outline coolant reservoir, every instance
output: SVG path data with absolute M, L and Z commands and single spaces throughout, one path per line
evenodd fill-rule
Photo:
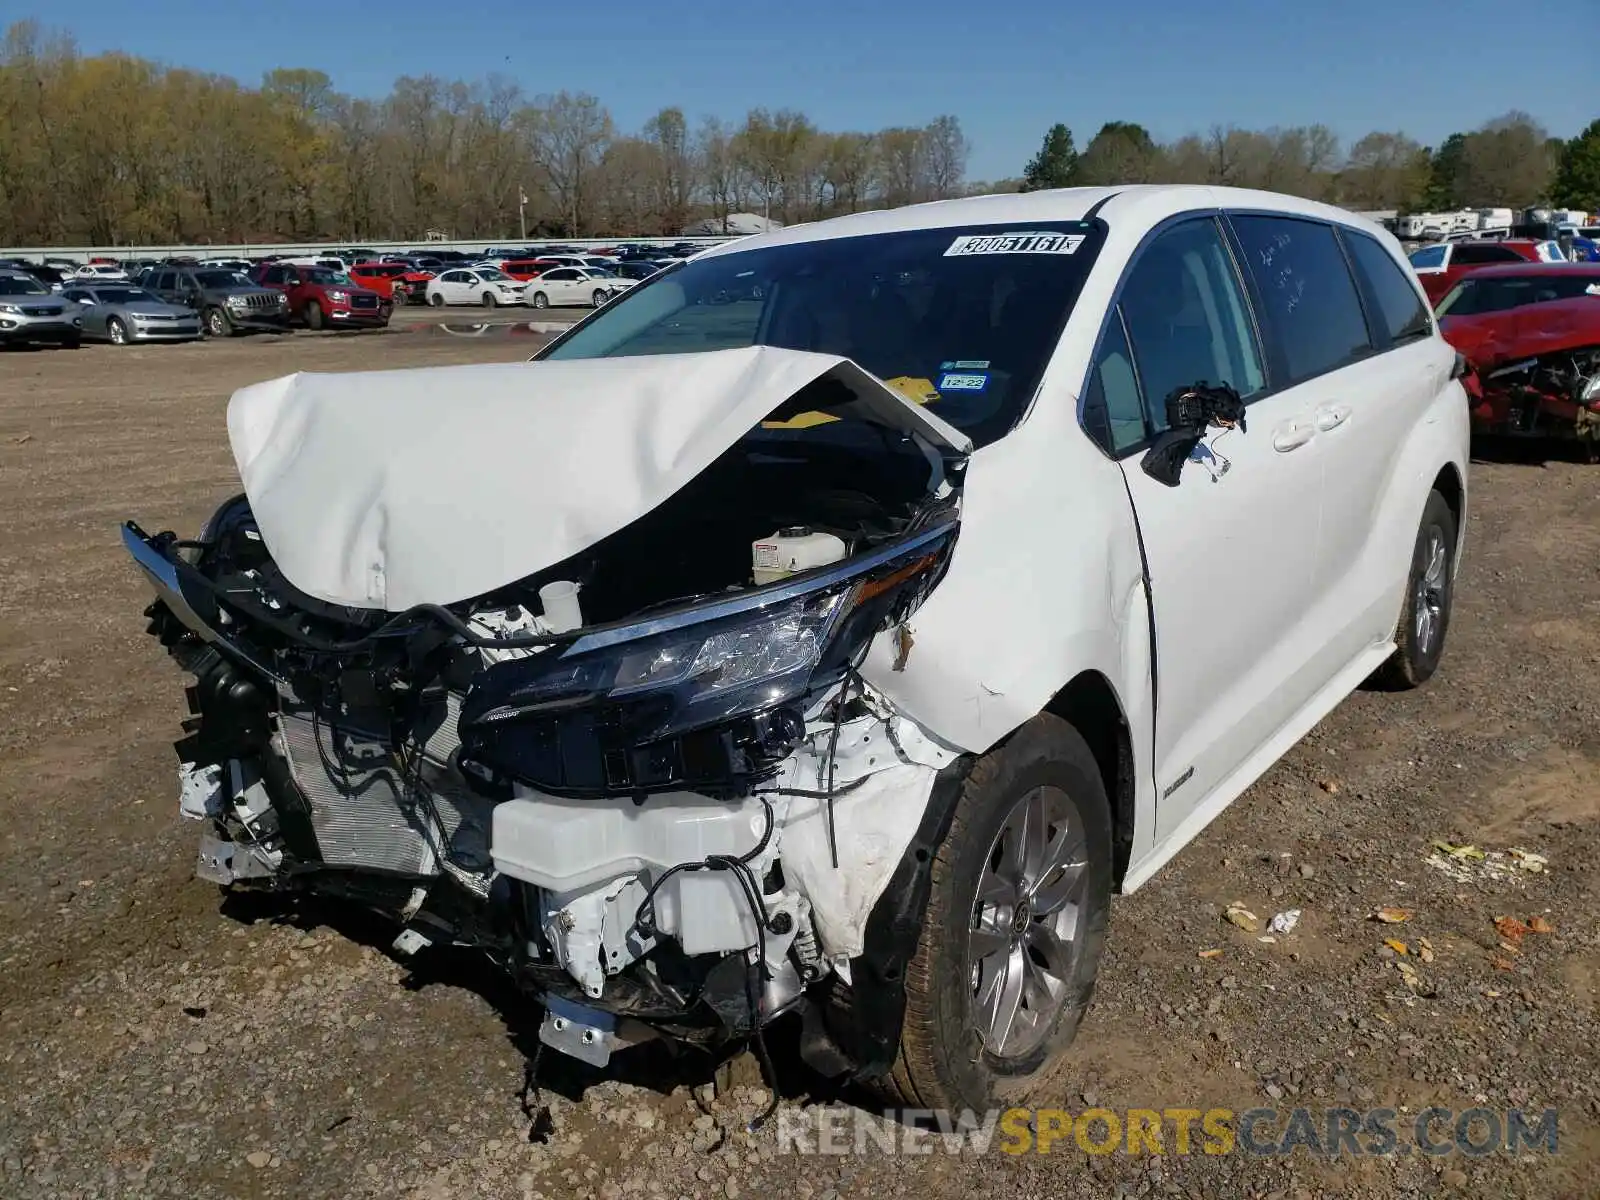
M 756 586 L 764 585 L 797 573 L 840 561 L 846 557 L 846 544 L 835 535 L 799 526 L 782 529 L 770 537 L 756 541 L 753 545 L 753 576 Z

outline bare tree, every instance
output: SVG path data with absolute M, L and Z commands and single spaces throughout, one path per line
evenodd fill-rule
M 730 133 L 721 120 L 715 117 L 706 117 L 696 135 L 695 159 L 713 217 L 721 226 L 723 232 L 727 232 L 727 218 L 743 201 L 745 176 L 734 134 Z
M 860 133 L 841 133 L 826 139 L 826 151 L 821 174 L 829 192 L 828 205 L 834 212 L 856 212 L 867 203 L 873 180 L 875 146 L 872 136 Z
M 663 233 L 680 233 L 688 220 L 695 183 L 695 159 L 691 148 L 686 119 L 681 108 L 669 107 L 659 111 L 644 127 L 643 138 L 652 147 L 654 181 L 652 223 Z
M 592 200 L 591 186 L 602 155 L 615 133 L 611 115 L 593 95 L 562 92 L 544 101 L 531 116 L 532 154 L 550 187 L 569 236 L 581 236 L 586 225 L 587 207 Z
M 961 194 L 970 147 L 957 117 L 945 114 L 935 119 L 923 131 L 924 153 L 928 190 L 931 198 L 939 199 L 953 197 Z
M 891 207 L 913 203 L 925 198 L 928 187 L 926 135 L 922 129 L 900 127 L 881 131 L 876 138 L 878 173 L 884 202 Z

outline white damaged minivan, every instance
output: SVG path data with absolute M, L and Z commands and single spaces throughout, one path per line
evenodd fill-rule
M 179 752 L 181 811 L 201 824 L 198 875 L 233 889 L 311 890 L 392 916 L 400 954 L 438 943 L 481 948 L 544 1008 L 542 1043 L 593 1065 L 649 1037 L 721 1053 L 793 1013 L 807 1061 L 923 1108 L 980 1110 L 1021 1093 L 1071 1042 L 1091 997 L 1112 894 L 1137 888 L 1333 707 L 1370 676 L 1412 687 L 1434 674 L 1448 631 L 1467 500 L 1468 415 L 1457 366 L 1393 237 L 1345 211 L 1284 196 L 1226 189 L 1146 186 L 997 195 L 865 213 L 740 240 L 699 253 L 595 312 L 526 363 L 287 377 L 244 388 L 230 400 L 228 429 L 243 486 L 192 539 L 124 526 L 124 543 L 157 592 L 149 628 L 193 680 Z

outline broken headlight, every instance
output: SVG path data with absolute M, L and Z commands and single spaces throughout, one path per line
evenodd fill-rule
M 501 664 L 487 672 L 477 693 L 489 695 L 490 676 L 499 675 L 512 686 L 496 689 L 497 702 L 470 713 L 472 723 L 492 724 L 606 702 L 636 700 L 661 719 L 651 728 L 649 719 L 634 731 L 640 736 L 659 736 L 720 719 L 737 711 L 767 707 L 803 693 L 848 593 L 846 589 L 800 597 L 780 607 L 619 644 L 576 657 L 547 661 L 546 655 Z
M 476 676 L 461 711 L 462 765 L 469 777 L 513 778 L 550 793 L 574 796 L 609 795 L 687 788 L 722 794 L 741 794 L 751 783 L 773 774 L 803 734 L 806 696 L 839 677 L 873 634 L 914 607 L 936 580 L 954 529 L 919 541 L 915 552 L 888 556 L 818 581 L 813 589 L 754 607 L 755 593 L 737 593 L 679 613 L 581 637 L 559 658 L 555 652 L 498 662 Z

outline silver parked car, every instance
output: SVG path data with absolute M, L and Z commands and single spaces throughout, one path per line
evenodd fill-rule
M 54 294 L 43 284 L 28 274 L 12 270 L 0 270 L 0 345 L 47 342 L 74 349 L 79 346 L 81 338 L 81 320 L 79 307 L 61 296 Z
M 201 337 L 200 316 L 193 309 L 163 301 L 149 291 L 136 285 L 109 283 L 92 287 L 70 286 L 63 291 L 63 297 L 80 305 L 83 337 L 108 340 L 119 345 L 135 342 L 196 340 Z

